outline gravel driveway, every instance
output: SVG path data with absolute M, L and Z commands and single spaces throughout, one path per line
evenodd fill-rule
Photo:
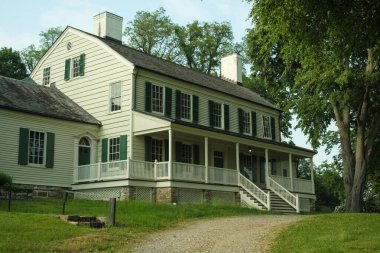
M 279 231 L 291 223 L 301 219 L 303 216 L 289 215 L 281 215 L 276 216 L 270 215 L 264 216 L 248 216 L 238 217 L 218 218 L 210 220 L 200 220 L 182 227 L 167 231 L 156 233 L 150 236 L 135 248 L 135 253 L 164 253 L 187 252 L 191 253 L 200 252 L 230 253 L 251 252 L 268 252 L 271 243 Z

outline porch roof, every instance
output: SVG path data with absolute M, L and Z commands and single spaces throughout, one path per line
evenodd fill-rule
M 306 148 L 300 147 L 286 143 L 273 141 L 273 140 L 264 139 L 252 136 L 244 135 L 237 133 L 232 132 L 210 127 L 197 124 L 180 120 L 176 119 L 172 119 L 161 116 L 151 113 L 143 111 L 138 110 L 134 110 L 140 113 L 155 117 L 157 117 L 161 119 L 172 123 L 173 124 L 178 124 L 178 125 L 190 127 L 208 131 L 220 134 L 241 138 L 252 140 L 257 142 L 262 143 L 279 146 L 281 147 L 299 150 L 301 151 L 310 153 L 314 155 L 318 153 L 314 150 L 311 150 Z

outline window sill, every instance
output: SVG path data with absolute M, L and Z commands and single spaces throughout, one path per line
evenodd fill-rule
M 35 168 L 48 169 L 52 169 L 50 168 L 46 168 L 46 165 L 44 164 L 29 164 L 29 163 L 26 165 L 22 165 L 20 166 L 25 166 Z
M 123 110 L 118 110 L 116 111 L 109 111 L 108 114 L 115 114 L 123 112 L 121 111 Z

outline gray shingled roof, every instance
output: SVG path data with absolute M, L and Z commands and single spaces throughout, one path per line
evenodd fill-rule
M 138 67 L 170 77 L 181 80 L 226 94 L 274 109 L 279 111 L 283 111 L 251 90 L 242 86 L 229 82 L 220 78 L 209 75 L 169 61 L 156 57 L 121 44 L 113 39 L 100 37 L 73 27 L 67 26 L 69 27 L 99 39 L 126 59 Z
M 24 112 L 34 114 L 50 117 L 67 120 L 92 124 L 100 125 L 100 122 L 68 97 L 56 88 L 32 84 L 29 82 L 8 78 L 0 75 L 0 108 Z
M 220 78 L 209 75 L 203 73 L 166 60 L 164 60 L 121 44 L 109 39 L 101 38 L 92 34 L 89 34 L 101 40 L 106 44 L 126 59 L 134 64 L 135 66 L 174 78 L 217 91 L 258 104 L 277 110 L 282 111 L 277 107 L 269 102 L 256 93 L 247 88 L 235 84 L 224 80 Z

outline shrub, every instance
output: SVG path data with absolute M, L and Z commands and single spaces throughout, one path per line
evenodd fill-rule
M 11 187 L 12 183 L 12 177 L 4 173 L 1 173 L 0 171 L 0 188 L 9 189 L 7 188 Z

